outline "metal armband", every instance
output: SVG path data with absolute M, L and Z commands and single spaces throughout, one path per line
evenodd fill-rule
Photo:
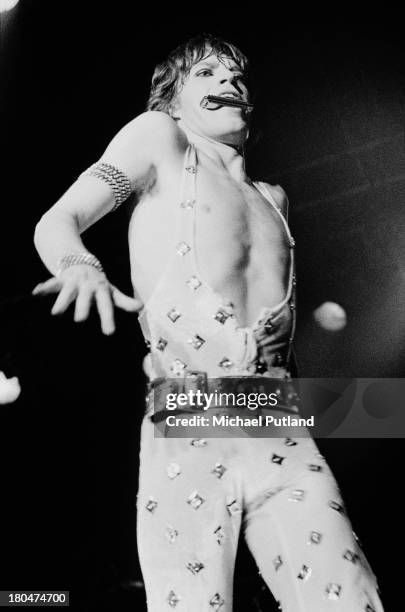
M 115 211 L 132 193 L 132 189 L 130 181 L 126 174 L 116 167 L 110 164 L 103 162 L 98 162 L 89 167 L 89 168 L 79 176 L 93 176 L 107 183 L 110 187 L 113 193 L 115 201 L 115 205 L 111 211 Z

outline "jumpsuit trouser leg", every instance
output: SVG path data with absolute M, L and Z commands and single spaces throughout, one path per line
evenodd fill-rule
M 263 578 L 284 612 L 382 612 L 375 577 L 354 535 L 335 479 L 311 438 L 182 439 L 174 438 L 154 438 L 153 425 L 146 416 L 142 426 L 140 477 L 138 499 L 138 549 L 146 590 L 149 612 L 162 612 L 173 609 L 180 612 L 232 612 L 233 575 L 240 527 L 244 529 L 246 539 Z

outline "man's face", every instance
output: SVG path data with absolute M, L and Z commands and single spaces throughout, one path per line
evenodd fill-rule
M 248 133 L 248 120 L 246 111 L 240 108 L 225 106 L 218 106 L 210 110 L 201 106 L 202 99 L 207 95 L 222 96 L 232 96 L 248 102 L 248 92 L 242 70 L 231 58 L 222 56 L 208 55 L 192 67 L 176 100 L 173 116 L 182 120 L 190 129 L 199 134 L 230 145 L 241 145 L 246 140 Z

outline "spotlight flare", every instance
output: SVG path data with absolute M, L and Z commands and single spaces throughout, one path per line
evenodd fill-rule
M 313 313 L 314 319 L 320 327 L 328 331 L 341 331 L 346 326 L 347 318 L 345 310 L 338 304 L 333 302 L 327 301 L 320 305 Z

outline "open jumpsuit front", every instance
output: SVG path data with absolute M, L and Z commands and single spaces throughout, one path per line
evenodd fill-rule
M 334 477 L 311 437 L 259 438 L 155 438 L 152 413 L 165 408 L 153 405 L 153 389 L 173 378 L 182 379 L 190 372 L 202 372 L 212 378 L 229 376 L 282 378 L 288 375 L 295 320 L 294 244 L 287 223 L 265 184 L 254 184 L 283 222 L 290 247 L 290 269 L 287 293 L 284 300 L 274 308 L 263 307 L 254 325 L 245 328 L 239 325 L 232 305 L 210 287 L 199 271 L 195 243 L 198 202 L 198 159 L 195 147 L 190 144 L 185 158 L 178 213 L 178 234 L 173 241 L 173 255 L 140 315 L 140 322 L 151 353 L 153 372 L 148 408 L 142 424 L 138 505 L 138 550 L 146 591 L 149 612 L 162 612 L 173 609 L 177 612 L 232 612 L 233 576 L 239 534 L 241 527 L 261 575 L 284 612 L 382 612 L 376 580 L 353 531 Z

